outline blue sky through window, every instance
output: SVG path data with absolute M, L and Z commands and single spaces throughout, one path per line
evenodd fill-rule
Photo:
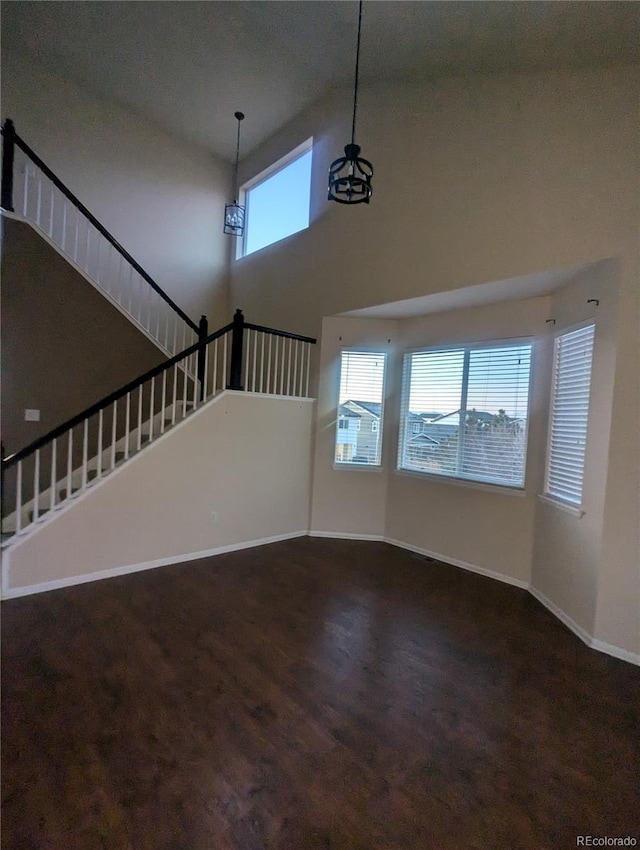
M 495 414 L 502 409 L 512 418 L 526 417 L 531 359 L 531 344 L 526 344 L 510 346 L 506 345 L 476 348 L 470 351 L 467 385 L 466 410 L 474 409 Z M 413 413 L 432 412 L 442 414 L 450 414 L 460 409 L 463 393 L 463 375 L 465 354 L 463 349 L 419 351 L 410 356 L 411 366 L 410 372 L 408 410 Z
M 309 226 L 310 187 L 312 150 L 310 149 L 301 156 L 247 192 L 246 202 L 248 223 L 244 255 L 250 254 L 264 247 L 280 240 Z

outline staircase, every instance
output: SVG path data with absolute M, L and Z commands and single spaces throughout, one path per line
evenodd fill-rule
M 208 335 L 206 316 L 196 323 L 175 303 L 17 133 L 12 121 L 7 119 L 2 128 L 2 171 L 1 204 L 3 213 L 29 222 L 49 244 L 61 253 L 76 270 L 167 355 L 172 356 Z
M 1 547 L 6 548 L 54 518 L 56 514 L 175 427 L 226 389 L 305 399 L 309 394 L 310 354 L 314 339 L 246 322 L 238 309 L 231 323 L 210 334 L 205 316 L 196 324 L 170 298 L 59 179 L 16 132 L 12 122 L 7 120 L 2 128 L 3 144 L 1 200 L 3 214 L 27 221 L 95 287 L 167 355 L 169 359 L 94 404 L 17 452 L 2 458 Z
M 225 389 L 292 398 L 309 398 L 311 348 L 316 339 L 245 322 L 242 312 L 236 309 L 233 322 L 214 332 L 80 413 L 23 449 L 2 460 L 2 547 L 6 547 L 54 517 L 56 513 L 170 431 Z

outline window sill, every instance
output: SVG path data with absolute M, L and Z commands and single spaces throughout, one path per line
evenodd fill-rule
M 562 511 L 581 518 L 585 515 L 585 511 L 581 507 L 552 497 L 546 494 L 539 494 L 538 498 L 542 501 Z
M 333 470 L 343 470 L 376 472 L 378 473 L 382 472 L 382 467 L 381 465 L 358 463 L 333 463 Z
M 395 473 L 400 476 L 440 483 L 497 494 L 519 497 L 524 497 L 527 495 L 525 489 L 521 487 L 511 487 L 449 476 L 433 474 L 402 469 L 396 469 Z

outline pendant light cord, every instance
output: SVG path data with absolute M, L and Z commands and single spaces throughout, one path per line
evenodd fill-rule
M 352 134 L 351 143 L 354 144 L 355 137 L 356 119 L 359 75 L 359 62 L 362 14 L 363 0 L 360 0 L 359 5 L 358 30 L 357 37 L 357 46 L 355 72 L 354 95 L 354 102 L 352 126 Z
M 237 138 L 236 153 L 234 175 L 234 203 L 238 203 L 238 197 L 237 186 L 239 154 L 240 136 L 240 130 L 241 122 L 244 117 L 242 113 L 236 111 L 235 116 L 237 120 Z

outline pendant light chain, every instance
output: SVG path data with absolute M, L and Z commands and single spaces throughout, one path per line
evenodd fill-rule
M 354 144 L 355 140 L 356 119 L 358 94 L 359 72 L 359 65 L 360 47 L 363 0 L 360 0 L 359 5 L 358 30 L 357 37 L 356 63 L 355 68 L 354 97 L 354 102 L 352 124 L 352 130 L 351 143 Z
M 329 167 L 328 194 L 328 200 L 344 204 L 350 204 L 369 203 L 372 195 L 373 164 L 360 156 L 360 147 L 355 141 L 358 98 L 360 52 L 363 0 L 359 0 L 359 4 L 354 89 L 351 142 L 344 147 L 345 155 L 333 161 Z
M 237 185 L 238 183 L 238 169 L 239 157 L 240 135 L 241 122 L 244 117 L 243 113 L 236 111 L 235 116 L 237 120 L 237 139 L 235 163 L 234 176 L 234 197 L 235 203 L 237 203 L 238 197 Z
M 244 234 L 246 207 L 238 203 L 238 172 L 240 140 L 240 125 L 245 116 L 242 112 L 236 111 L 234 115 L 238 123 L 237 130 L 236 151 L 233 184 L 234 199 L 233 203 L 225 205 L 224 225 L 223 230 L 224 234 L 242 237 Z

